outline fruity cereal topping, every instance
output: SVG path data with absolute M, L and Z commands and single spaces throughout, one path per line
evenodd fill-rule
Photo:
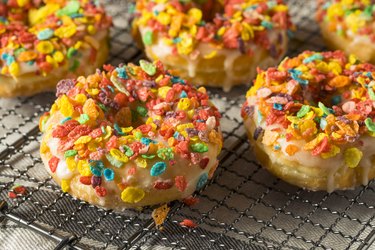
M 218 50 L 223 47 L 231 49 L 237 49 L 244 54 L 250 54 L 254 53 L 248 43 L 256 44 L 266 49 L 272 49 L 268 34 L 271 31 L 275 29 L 288 30 L 292 27 L 288 14 L 288 7 L 284 5 L 282 0 L 273 1 L 259 0 L 238 0 L 216 1 L 211 0 L 203 1 L 180 1 L 174 0 L 170 1 L 160 0 L 153 1 L 145 0 L 141 0 L 136 2 L 135 11 L 135 21 L 133 22 L 134 30 L 138 30 L 138 27 L 147 27 L 148 30 L 142 34 L 143 43 L 147 46 L 156 43 L 160 37 L 164 43 L 173 47 L 175 53 L 197 57 L 200 52 L 196 49 L 199 43 L 208 43 L 217 47 Z M 211 58 L 216 56 L 218 51 L 214 50 L 203 57 L 207 58 Z
M 53 70 L 64 66 L 73 72 L 81 65 L 80 59 L 83 53 L 89 53 L 90 60 L 94 61 L 100 45 L 99 41 L 105 37 L 107 33 L 103 33 L 111 24 L 111 18 L 105 15 L 104 9 L 99 5 L 98 1 L 80 0 L 45 0 L 41 1 L 23 0 L 0 1 L 0 40 L 1 44 L 0 53 L 1 58 L 0 62 L 1 74 L 14 77 L 32 72 L 39 74 L 45 75 Z
M 319 0 L 318 3 L 319 6 L 317 14 L 317 18 L 319 22 L 328 22 L 330 30 L 331 30 L 339 35 L 346 36 L 366 36 L 370 38 L 373 43 L 375 40 L 375 35 L 373 23 L 375 19 L 374 11 L 375 9 L 375 5 L 373 1 L 369 0 Z
M 276 151 L 281 149 L 281 141 L 291 142 L 284 149 L 286 154 L 292 156 L 301 150 L 308 151 L 313 156 L 318 156 L 324 159 L 333 157 L 341 152 L 348 167 L 353 168 L 357 167 L 362 157 L 363 136 L 375 136 L 375 110 L 374 106 L 375 66 L 367 63 L 362 63 L 353 56 L 346 57 L 344 53 L 339 51 L 331 52 L 315 52 L 307 51 L 293 58 L 287 58 L 276 68 L 270 68 L 265 71 L 259 71 L 253 87 L 247 92 L 247 100 L 242 109 L 242 116 L 245 118 L 253 116 L 256 121 L 256 128 L 252 138 L 256 140 L 262 140 L 263 145 L 272 146 Z
M 104 66 L 104 71 L 97 70 L 95 74 L 75 80 L 61 80 L 57 86 L 57 99 L 50 111 L 40 119 L 40 129 L 45 132 L 40 153 L 50 155 L 48 162 L 50 171 L 60 178 L 63 191 L 69 191 L 71 179 L 78 174 L 81 185 L 91 185 L 98 197 L 105 197 L 108 193 L 107 185 L 112 185 L 111 190 L 116 189 L 124 203 L 137 203 L 142 201 L 150 190 L 168 190 L 172 188 L 181 193 L 188 189 L 193 191 L 202 188 L 215 169 L 216 158 L 221 149 L 222 139 L 219 127 L 220 114 L 210 101 L 204 88 L 196 89 L 182 79 L 169 74 L 159 61 L 152 63 L 141 59 L 140 66 L 129 64 L 120 66 L 116 68 L 109 65 Z M 195 171 L 202 171 L 192 181 L 187 176 Z M 54 121 L 58 117 L 58 124 Z

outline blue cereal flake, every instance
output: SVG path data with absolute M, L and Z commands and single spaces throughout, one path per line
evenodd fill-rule
M 283 110 L 283 105 L 282 104 L 274 103 L 273 106 L 273 108 L 280 111 Z
M 44 29 L 37 34 L 37 38 L 40 40 L 47 40 L 51 38 L 52 36 L 53 38 L 54 32 L 55 31 L 49 28 L 45 28 L 47 29 Z
M 307 85 L 309 83 L 308 80 L 302 79 L 300 77 L 302 74 L 302 72 L 298 70 L 294 69 L 291 69 L 287 71 L 291 74 L 292 79 L 293 79 L 299 83 L 299 84 L 303 85 Z
M 114 179 L 115 174 L 113 170 L 108 168 L 104 169 L 103 173 L 105 180 L 109 181 L 113 181 Z
M 15 61 L 14 55 L 13 57 L 12 55 L 5 53 L 4 52 L 1 56 L 1 59 L 5 61 L 8 66 Z
M 280 150 L 281 148 L 281 146 L 279 145 L 275 145 L 274 148 L 274 150 Z
M 183 90 L 180 95 L 180 98 L 184 98 L 188 97 L 187 93 Z
M 185 85 L 185 81 L 182 79 L 176 76 L 172 76 L 171 80 L 173 84 L 175 84 L 179 83 Z
M 322 60 L 323 58 L 323 56 L 319 53 L 318 53 L 311 55 L 311 56 L 304 59 L 303 62 L 305 64 L 318 60 Z
M 264 19 L 261 23 L 262 26 L 269 30 L 271 30 L 273 28 L 273 24 L 270 22 L 265 20 Z
M 117 69 L 116 67 L 116 72 L 118 73 L 118 77 L 124 79 L 128 79 L 128 76 L 126 72 L 125 67 L 120 68 L 119 66 Z
M 205 173 L 201 175 L 197 183 L 196 188 L 198 190 L 199 190 L 204 187 L 204 186 L 207 182 L 208 178 L 208 174 L 206 173 Z
M 62 124 L 63 124 L 68 121 L 72 119 L 71 117 L 67 117 L 63 119 L 59 122 Z
M 104 163 L 101 161 L 91 161 L 89 164 L 91 173 L 96 176 L 102 176 L 103 173 L 102 173 L 104 169 Z
M 340 103 L 341 101 L 341 96 L 339 95 L 335 95 L 337 96 L 333 96 L 331 99 L 332 105 L 336 105 Z
M 142 137 L 140 140 L 141 143 L 147 146 L 151 143 L 155 143 L 153 140 L 145 137 Z
M 150 175 L 153 176 L 158 176 L 164 173 L 166 169 L 167 166 L 165 162 L 156 162 L 152 167 L 150 171 Z
M 119 135 L 125 135 L 124 131 L 123 133 L 121 127 L 116 123 L 114 123 L 114 128 Z

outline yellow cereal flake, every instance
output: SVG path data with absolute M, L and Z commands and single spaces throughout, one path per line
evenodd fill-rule
M 332 145 L 330 146 L 330 150 L 329 152 L 321 153 L 320 155 L 323 159 L 327 159 L 335 156 L 341 151 L 340 148 L 334 145 Z
M 363 153 L 357 148 L 351 147 L 353 148 L 349 148 L 344 151 L 344 158 L 346 165 L 350 168 L 356 168 L 359 164 L 363 156 Z
M 74 145 L 81 144 L 85 144 L 91 141 L 92 139 L 92 137 L 90 136 L 81 136 L 81 137 L 77 139 L 74 143 Z
M 58 106 L 61 113 L 66 117 L 70 117 L 72 116 L 74 112 L 74 108 L 69 99 L 66 95 L 62 95 L 62 96 L 58 101 Z
M 97 109 L 97 107 L 94 100 L 90 98 L 84 103 L 83 108 L 83 113 L 87 114 L 90 118 L 91 119 L 95 120 L 99 115 L 99 113 Z
M 67 168 L 72 172 L 74 172 L 76 168 L 76 164 L 77 166 L 76 162 L 75 157 L 70 157 L 66 158 L 66 160 Z
M 111 156 L 112 156 L 117 160 L 122 162 L 126 162 L 125 163 L 129 161 L 129 158 L 123 153 L 119 150 L 117 149 L 112 148 L 110 151 Z
M 77 168 L 80 174 L 80 175 L 85 176 L 91 176 L 91 172 L 88 162 L 85 160 L 79 160 L 77 164 Z
M 121 198 L 124 202 L 129 203 L 136 203 L 140 201 L 144 198 L 145 194 L 144 190 L 136 187 L 127 187 L 122 191 L 121 196 Z
M 62 179 L 61 182 L 61 187 L 63 192 L 68 192 L 70 188 L 70 180 L 64 179 Z

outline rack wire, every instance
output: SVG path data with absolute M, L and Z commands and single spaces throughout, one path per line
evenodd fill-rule
M 246 138 L 240 115 L 240 107 L 244 101 L 243 94 L 247 87 L 238 87 L 228 94 L 216 89 L 209 89 L 212 98 L 222 113 L 222 127 L 225 141 L 219 168 L 208 185 L 195 195 L 201 200 L 197 205 L 189 207 L 179 202 L 170 203 L 171 209 L 162 231 L 156 229 L 151 216 L 152 209 L 147 208 L 142 211 L 128 210 L 121 213 L 102 209 L 76 199 L 62 192 L 47 174 L 39 157 L 39 141 L 41 135 L 37 127 L 38 117 L 48 110 L 54 99 L 54 94 L 50 93 L 32 97 L 0 100 L 0 249 L 53 249 L 158 249 L 263 249 L 267 248 L 284 249 L 369 249 L 374 248 L 375 232 L 375 182 L 350 191 L 324 192 L 310 192 L 290 185 L 272 176 L 256 162 Z M 112 14 L 115 26 L 111 32 L 111 50 L 109 62 L 115 65 L 123 62 L 136 61 L 143 57 L 142 52 L 136 48 L 129 33 L 127 7 L 127 1 L 107 0 L 105 4 L 108 12 Z M 314 21 L 314 0 L 288 0 L 294 21 L 299 28 L 290 44 L 289 55 L 294 55 L 304 50 L 325 50 L 317 25 Z M 9 199 L 8 192 L 15 185 L 25 185 L 29 193 L 16 199 Z M 198 224 L 198 228 L 186 228 L 179 225 L 180 221 L 185 218 L 191 219 Z

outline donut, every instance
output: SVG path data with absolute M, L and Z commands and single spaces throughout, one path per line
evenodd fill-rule
M 64 191 L 77 198 L 105 208 L 118 210 L 128 207 L 143 207 L 185 198 L 204 186 L 207 180 L 211 178 L 218 164 L 217 156 L 222 148 L 222 136 L 220 128 L 220 114 L 217 109 L 211 102 L 204 87 L 197 89 L 183 79 L 171 75 L 159 61 L 152 63 L 141 59 L 139 67 L 133 64 L 121 65 L 117 68 L 107 64 L 104 69 L 86 77 L 81 76 L 74 80 L 62 80 L 57 85 L 57 98 L 50 111 L 40 118 L 40 128 L 43 133 L 40 150 L 41 157 L 47 170 Z
M 319 23 L 321 32 L 326 43 L 331 50 L 341 50 L 345 51 L 347 55 L 353 54 L 362 61 L 375 63 L 375 17 L 373 14 L 373 6 L 369 0 L 355 0 L 351 1 L 339 0 L 332 0 L 328 1 L 324 0 L 319 0 L 318 2 L 317 19 Z
M 108 35 L 111 24 L 111 18 L 107 16 L 102 7 L 93 1 L 81 0 L 77 1 L 59 0 L 48 0 L 38 1 L 24 0 L 20 1 L 10 0 L 0 2 L 0 69 L 0 97 L 25 96 L 54 89 L 58 81 L 67 77 L 76 77 L 81 74 L 94 73 L 96 68 L 104 63 L 108 54 Z
M 351 189 L 361 184 L 366 185 L 371 179 L 375 178 L 375 108 L 375 96 L 374 92 L 375 80 L 375 66 L 368 63 L 363 63 L 354 56 L 346 56 L 343 51 L 325 52 L 318 52 L 306 51 L 293 58 L 285 58 L 278 66 L 259 71 L 253 86 L 248 91 L 241 112 L 250 141 L 253 146 L 257 158 L 261 164 L 273 174 L 287 182 L 309 190 L 324 190 L 329 191 Z
M 132 24 L 133 36 L 143 44 L 147 57 L 161 60 L 167 68 L 174 69 L 173 73 L 180 76 L 191 80 L 195 83 L 210 86 L 221 87 L 228 92 L 232 86 L 247 83 L 255 76 L 257 66 L 264 67 L 276 64 L 280 61 L 287 49 L 288 31 L 292 26 L 288 13 L 288 7 L 281 1 L 250 0 L 204 1 L 161 1 L 141 0 L 136 2 L 134 20 Z

